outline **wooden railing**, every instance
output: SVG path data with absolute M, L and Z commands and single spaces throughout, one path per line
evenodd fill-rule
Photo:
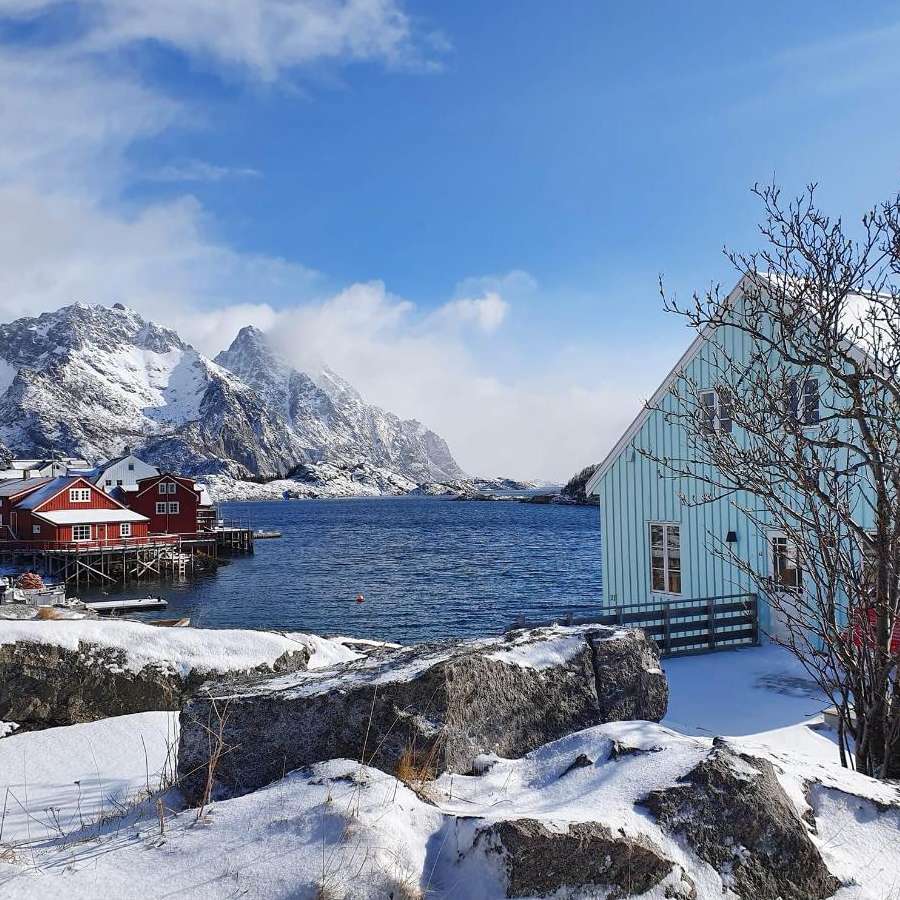
M 605 612 L 589 618 L 574 619 L 570 616 L 558 619 L 554 624 L 593 624 L 639 628 L 656 641 L 663 656 L 685 655 L 759 644 L 758 599 L 755 593 L 720 595 L 722 596 L 613 606 L 607 606 Z M 518 628 L 552 624 L 547 622 L 531 623 L 521 621 L 510 627 Z
M 178 535 L 162 534 L 154 534 L 141 537 L 115 537 L 78 541 L 0 540 L 0 550 L 79 552 L 97 550 L 125 550 L 140 547 L 164 545 L 168 546 L 177 544 L 180 539 Z

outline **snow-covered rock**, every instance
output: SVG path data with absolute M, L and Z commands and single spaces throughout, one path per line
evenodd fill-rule
M 600 626 L 554 626 L 510 633 L 504 637 L 434 643 L 404 648 L 378 648 L 363 659 L 331 668 L 203 685 L 182 710 L 179 764 L 184 792 L 195 799 L 205 787 L 204 765 L 209 755 L 208 725 L 227 707 L 224 740 L 231 749 L 222 758 L 216 773 L 217 792 L 225 796 L 245 793 L 275 780 L 286 770 L 337 757 L 358 758 L 391 773 L 401 764 L 426 771 L 467 772 L 484 751 L 516 756 L 567 733 L 602 722 L 633 718 L 657 720 L 665 714 L 668 693 L 655 646 L 639 631 L 618 631 Z
M 809 900 L 831 897 L 840 886 L 840 880 L 830 873 L 810 835 L 808 826 L 780 784 L 772 763 L 763 758 L 733 752 L 723 741 L 714 741 L 713 750 L 672 786 L 652 791 L 641 801 L 665 830 L 686 842 L 698 856 L 715 868 L 725 884 L 740 896 L 762 900 Z
M 3 621 L 0 631 L 0 717 L 31 726 L 61 725 L 150 710 L 179 709 L 186 695 L 210 676 L 232 676 L 249 672 L 287 672 L 356 659 L 361 655 L 338 642 L 300 633 L 273 633 L 254 631 L 156 627 L 134 621 L 86 620 Z
M 328 369 L 313 376 L 288 368 L 268 347 L 261 332 L 247 327 L 215 363 L 184 342 L 175 332 L 148 321 L 119 303 L 112 307 L 77 305 L 0 326 L 0 455 L 39 456 L 55 452 L 97 459 L 114 456 L 128 445 L 153 464 L 195 476 L 220 475 L 239 483 L 269 480 L 300 472 L 311 492 L 320 473 L 324 483 L 343 480 L 349 486 L 296 496 L 352 495 L 357 483 L 374 492 L 401 493 L 424 481 L 465 477 L 442 439 L 416 421 L 406 421 L 366 403 L 352 387 Z M 357 476 L 302 470 L 303 465 L 324 466 L 346 473 L 364 470 Z

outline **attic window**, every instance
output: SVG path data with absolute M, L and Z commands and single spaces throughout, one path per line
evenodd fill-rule
M 813 377 L 801 378 L 791 378 L 788 383 L 788 396 L 789 410 L 791 417 L 800 421 L 803 425 L 810 426 L 818 425 L 820 421 L 820 391 L 818 378 Z
M 69 496 L 70 502 L 77 503 L 85 503 L 90 502 L 91 496 L 91 492 L 89 488 L 74 488 L 69 490 Z
M 164 482 L 160 482 L 158 485 L 158 494 L 163 495 L 167 493 L 167 484 Z
M 724 433 L 731 433 L 732 427 L 731 411 L 732 407 L 730 393 L 727 389 L 721 388 L 717 390 L 703 391 L 699 393 L 701 425 L 703 431 L 710 434 L 716 431 Z
M 127 469 L 128 467 L 128 471 L 134 471 L 134 465 L 133 463 L 129 463 Z

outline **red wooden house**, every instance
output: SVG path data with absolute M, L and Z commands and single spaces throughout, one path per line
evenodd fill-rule
M 128 546 L 148 542 L 148 518 L 130 509 L 81 476 L 64 476 L 55 478 L 14 479 L 0 483 L 0 523 L 3 539 L 41 549 L 76 547 L 105 547 Z
M 130 509 L 149 519 L 149 533 L 154 534 L 196 535 L 200 529 L 198 525 L 198 512 L 202 512 L 201 493 L 197 488 L 193 479 L 167 472 L 157 475 L 139 479 L 137 490 L 117 494 Z

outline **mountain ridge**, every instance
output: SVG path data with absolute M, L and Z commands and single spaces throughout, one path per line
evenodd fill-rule
M 110 307 L 76 303 L 58 310 L 0 325 L 0 453 L 38 456 L 55 452 L 95 459 L 116 456 L 127 445 L 155 464 L 191 474 L 257 482 L 283 478 L 299 470 L 314 481 L 316 467 L 325 466 L 363 479 L 375 473 L 375 489 L 395 493 L 426 483 L 466 479 L 443 438 L 415 420 L 406 420 L 366 402 L 355 388 L 330 369 L 316 378 L 291 366 L 271 346 L 263 332 L 251 326 L 242 329 L 229 347 L 212 360 L 200 353 L 171 329 L 158 325 L 119 303 Z

